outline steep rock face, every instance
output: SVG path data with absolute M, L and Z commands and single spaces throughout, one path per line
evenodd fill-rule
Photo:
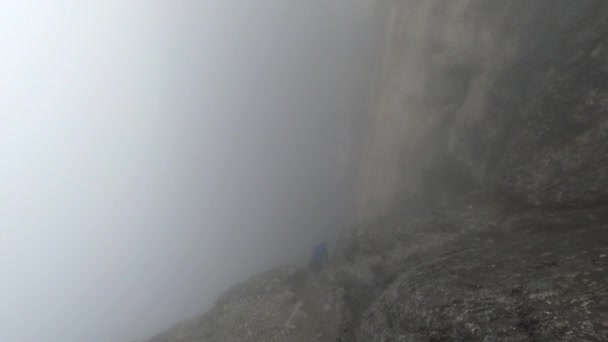
M 344 235 L 334 250 L 331 263 L 317 276 L 302 268 L 280 268 L 255 277 L 229 291 L 210 312 L 197 319 L 181 323 L 150 342 L 245 341 L 608 341 L 608 212 L 605 205 L 608 194 L 608 3 L 602 0 L 452 0 L 378 1 L 378 9 L 388 17 L 382 72 L 376 86 L 370 121 L 371 128 L 362 157 L 360 190 L 361 216 L 369 220 Z
M 443 195 L 460 194 L 478 188 L 521 205 L 552 207 L 581 207 L 603 203 L 608 195 L 606 174 L 607 112 L 608 32 L 608 3 L 600 0 L 517 1 L 475 0 L 438 1 L 409 0 L 384 3 L 390 14 L 382 74 L 377 84 L 375 104 L 372 108 L 372 127 L 364 157 L 360 185 L 360 213 L 363 218 L 378 215 L 403 192 L 420 192 L 441 201 Z
M 480 153 L 491 160 L 494 153 L 496 162 L 488 164 L 499 194 L 533 205 L 560 207 L 583 207 L 604 203 L 607 197 L 608 158 L 604 152 L 608 146 L 608 48 L 608 8 L 603 1 L 582 1 L 577 3 L 558 1 L 545 5 L 546 23 L 534 26 L 530 34 L 523 39 L 524 47 L 515 62 L 506 69 L 498 80 L 496 89 L 490 94 L 492 106 L 486 110 L 486 118 L 477 127 L 490 127 L 499 134 L 495 137 L 482 139 L 479 143 L 486 146 L 486 151 Z M 502 149 L 498 147 L 500 139 L 504 141 Z

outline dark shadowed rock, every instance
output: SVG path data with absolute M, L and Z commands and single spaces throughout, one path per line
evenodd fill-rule
M 532 212 L 513 216 L 506 220 L 496 229 L 469 234 L 444 244 L 439 248 L 425 252 L 425 260 L 409 265 L 369 308 L 360 324 L 357 336 L 359 341 L 395 341 L 406 334 L 422 334 L 430 340 L 445 341 L 602 341 L 608 337 L 608 299 L 605 295 L 608 282 L 608 260 L 606 256 L 608 236 L 607 212 L 595 213 L 592 219 L 586 211 L 555 213 Z

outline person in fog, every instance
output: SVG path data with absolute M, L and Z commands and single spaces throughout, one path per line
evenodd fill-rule
M 309 264 L 309 268 L 315 273 L 320 272 L 324 264 L 325 264 L 329 261 L 328 248 L 327 242 L 321 242 L 313 247 L 312 257 Z

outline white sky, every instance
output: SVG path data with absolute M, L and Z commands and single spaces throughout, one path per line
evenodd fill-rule
M 310 244 L 333 235 L 326 231 L 350 222 L 349 184 L 338 162 L 347 137 L 345 115 L 359 96 L 351 71 L 366 65 L 369 54 L 364 50 L 369 13 L 363 1 L 229 1 L 41 1 L 0 1 L 0 341 L 29 342 L 103 342 L 141 340 L 179 320 L 202 312 L 226 286 L 268 266 L 296 260 L 307 252 Z

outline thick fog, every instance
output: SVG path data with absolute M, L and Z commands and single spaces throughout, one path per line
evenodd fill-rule
M 142 340 L 178 321 L 204 312 L 224 289 L 251 274 L 279 264 L 304 261 L 313 243 L 334 238 L 340 229 L 352 223 L 356 151 L 375 61 L 376 13 L 362 1 L 124 1 L 3 1 L 0 5 L 0 281 L 0 341 L 31 342 L 102 342 Z

